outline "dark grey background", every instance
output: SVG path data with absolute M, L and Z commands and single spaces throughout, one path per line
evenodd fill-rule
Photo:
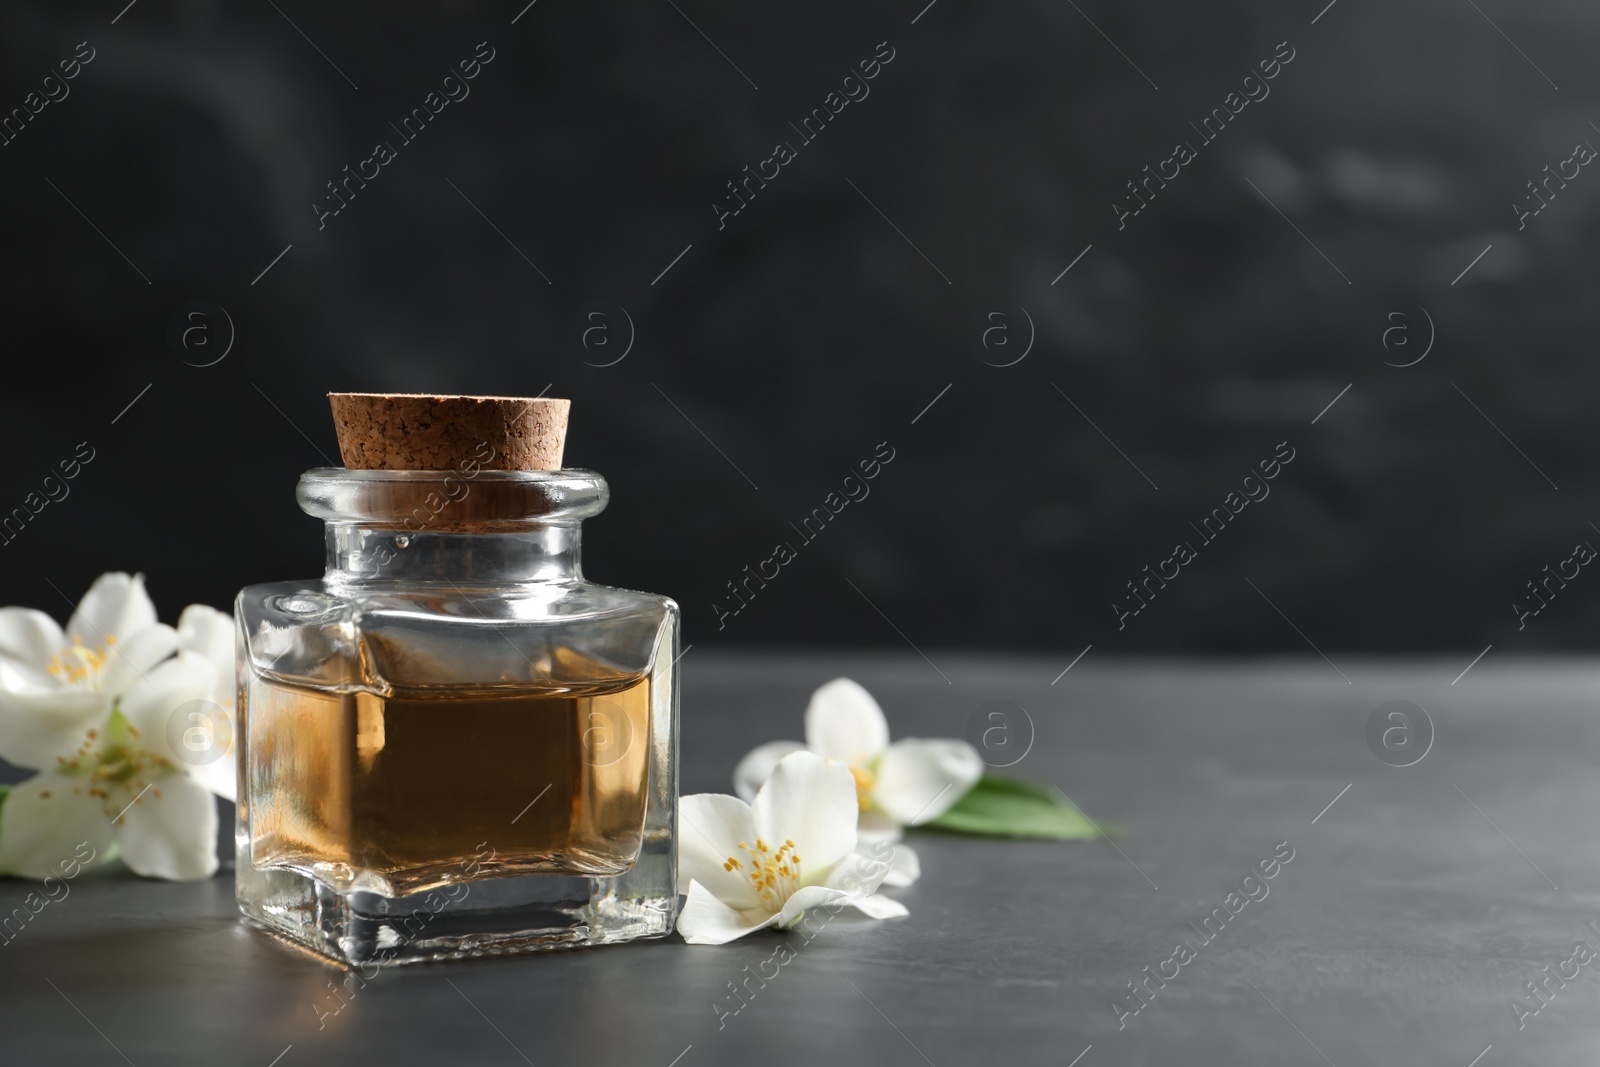
M 362 5 L 175 2 L 106 3 L 0 5 L 0 112 L 15 107 L 84 39 L 97 57 L 0 155 L 7 345 L 1 513 L 19 505 L 85 439 L 97 458 L 0 553 L 0 599 L 60 612 L 103 569 L 143 569 L 166 618 L 191 600 L 225 604 L 240 585 L 320 572 L 321 536 L 290 496 L 297 473 L 336 454 L 323 393 L 346 389 L 551 394 L 575 400 L 568 460 L 606 473 L 615 504 L 589 527 L 589 573 L 602 581 L 666 592 L 685 606 L 688 641 L 886 644 L 1047 650 L 1306 649 L 1246 577 L 1325 651 L 1581 647 L 1600 608 L 1581 578 L 1520 634 L 1510 603 L 1591 528 L 1593 250 L 1600 179 L 1584 172 L 1519 234 L 1512 202 L 1581 140 L 1600 140 L 1592 50 L 1600 12 L 1580 4 L 1453 0 L 1268 3 L 834 3 L 750 6 L 712 0 Z M 1111 603 L 1284 440 L 1297 460 L 1150 608 L 1119 632 Z M 719 631 L 712 603 L 884 440 L 898 458 L 754 603 Z M 312 202 L 485 39 L 497 58 L 321 233 Z M 1284 40 L 1296 58 L 1192 165 L 1119 233 L 1112 204 Z M 896 54 L 869 87 L 721 232 L 710 204 L 885 40 Z M 164 337 L 173 310 L 197 298 L 226 308 L 238 341 L 216 367 L 186 367 Z M 597 298 L 626 308 L 637 339 L 621 364 L 589 367 L 567 341 L 575 311 Z M 989 311 L 1022 307 L 1036 324 L 1036 344 L 1015 367 L 987 366 L 971 338 Z M 1396 312 L 1411 326 L 1409 348 L 1383 346 Z M 1438 331 L 1428 358 L 1401 370 L 1425 342 L 1424 308 Z

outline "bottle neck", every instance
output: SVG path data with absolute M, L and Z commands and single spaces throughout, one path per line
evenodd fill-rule
M 296 495 L 304 511 L 326 522 L 327 580 L 335 584 L 418 584 L 493 586 L 536 582 L 581 580 L 579 549 L 581 521 L 602 511 L 610 495 L 603 477 L 580 469 L 522 471 L 472 469 L 452 471 L 314 469 L 301 476 Z
M 549 524 L 513 532 L 408 531 L 363 524 L 326 523 L 326 581 L 335 584 L 401 584 L 434 583 L 462 586 L 508 585 L 532 582 L 581 580 L 580 550 L 581 528 L 579 522 Z

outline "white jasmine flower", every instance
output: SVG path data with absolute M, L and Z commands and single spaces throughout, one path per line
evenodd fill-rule
M 815 690 L 805 713 L 806 743 L 779 740 L 756 747 L 741 760 L 734 772 L 735 791 L 748 801 L 786 754 L 805 750 L 846 763 L 855 781 L 859 812 L 859 831 L 862 841 L 899 841 L 906 825 L 920 825 L 945 813 L 980 779 L 984 764 L 976 750 L 964 740 L 907 738 L 890 744 L 888 725 L 879 704 L 861 685 L 847 678 L 838 678 Z M 894 869 L 883 884 L 895 886 L 911 885 L 921 873 L 915 853 L 903 845 L 895 849 Z
M 676 927 L 689 944 L 722 944 L 767 927 L 791 928 L 800 923 L 806 910 L 825 906 L 835 912 L 849 905 L 875 919 L 908 915 L 902 904 L 875 894 L 890 865 L 855 853 L 858 804 L 854 779 L 845 764 L 800 751 L 782 758 L 749 804 L 738 798 L 719 794 L 698 794 L 680 800 L 679 883 L 687 898 Z
M 117 840 L 124 863 L 141 875 L 174 879 L 203 879 L 216 871 L 217 816 L 211 796 L 171 748 L 170 716 L 183 705 L 208 698 L 216 688 L 216 672 L 206 655 L 180 645 L 199 641 L 158 622 L 141 577 L 109 572 L 95 581 L 63 630 L 44 612 L 14 607 L 0 608 L 0 758 L 40 773 L 13 788 L 0 807 L 0 872 L 45 878 L 85 840 L 103 858 Z
M 220 712 L 226 722 L 212 722 L 191 727 L 199 733 L 198 739 L 206 748 L 199 762 L 188 763 L 189 774 L 212 792 L 231 801 L 236 800 L 237 744 L 237 684 L 235 668 L 235 626 L 233 616 L 205 605 L 189 605 L 180 616 L 177 631 L 180 651 L 191 651 L 204 657 L 211 664 L 214 674 L 213 690 L 205 696 Z

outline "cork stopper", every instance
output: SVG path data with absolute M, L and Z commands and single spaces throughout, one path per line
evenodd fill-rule
M 330 393 L 329 397 L 344 465 L 350 470 L 458 470 L 469 464 L 488 470 L 561 470 L 570 401 L 566 399 L 414 394 Z

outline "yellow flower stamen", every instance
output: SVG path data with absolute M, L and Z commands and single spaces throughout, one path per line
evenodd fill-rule
M 82 778 L 82 785 L 73 785 L 74 795 L 87 795 L 100 801 L 104 815 L 120 827 L 126 822 L 123 816 L 135 806 L 141 804 L 147 791 L 157 800 L 162 799 L 162 791 L 156 785 L 160 780 L 180 773 L 168 759 L 148 750 L 137 741 L 137 730 L 117 717 L 109 730 L 90 729 L 85 731 L 85 739 L 74 759 L 63 761 L 62 772 Z
M 98 688 L 101 674 L 108 662 L 116 639 L 107 637 L 105 647 L 91 648 L 83 645 L 80 637 L 74 636 L 72 644 L 50 658 L 46 665 L 46 671 L 59 681 L 75 687 Z
M 871 805 L 871 794 L 875 784 L 875 774 L 864 766 L 852 765 L 848 768 L 855 781 L 858 805 L 861 810 L 867 810 Z
M 802 869 L 794 841 L 786 839 L 783 845 L 774 853 L 759 838 L 753 851 L 744 841 L 738 844 L 750 862 L 750 870 L 745 871 L 745 864 L 734 856 L 727 857 L 723 866 L 727 872 L 742 872 L 768 906 L 778 905 L 800 887 Z

